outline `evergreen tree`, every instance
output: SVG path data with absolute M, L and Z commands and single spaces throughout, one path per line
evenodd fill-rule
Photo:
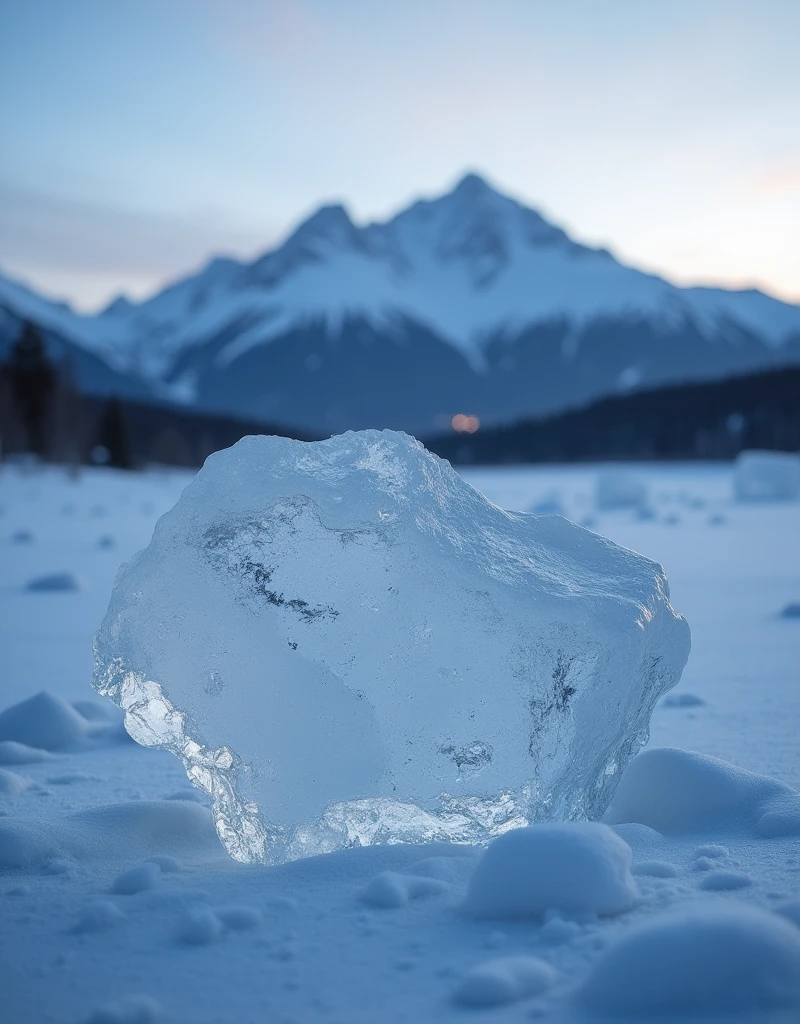
M 118 398 L 114 397 L 109 399 L 98 427 L 97 443 L 107 451 L 108 455 L 106 464 L 116 468 L 125 469 L 130 469 L 134 466 L 124 409 Z
M 41 334 L 35 325 L 26 321 L 19 337 L 11 349 L 6 367 L 6 373 L 15 407 L 25 432 L 27 450 L 41 457 L 48 453 L 48 438 L 56 379 L 56 371 L 47 354 Z

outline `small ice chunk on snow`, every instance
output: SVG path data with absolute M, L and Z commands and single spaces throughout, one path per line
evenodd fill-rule
M 674 694 L 669 694 L 661 700 L 660 706 L 664 708 L 691 708 L 704 706 L 706 702 L 701 698 L 694 694 L 685 692 Z
M 275 863 L 358 844 L 443 840 L 477 843 L 544 814 L 556 819 L 602 814 L 624 766 L 643 740 L 654 703 L 678 679 L 689 650 L 688 627 L 670 606 L 664 572 L 657 564 L 561 519 L 503 512 L 410 437 L 389 431 L 363 431 L 308 444 L 277 437 L 251 437 L 211 456 L 177 503 L 158 523 L 150 546 L 120 570 L 96 647 L 95 686 L 125 709 L 127 730 L 142 744 L 168 748 L 181 757 L 192 780 L 211 795 L 216 828 L 229 852 L 239 860 Z
M 611 469 L 600 472 L 597 476 L 595 483 L 595 503 L 597 508 L 603 510 L 611 510 L 623 508 L 638 508 L 646 504 L 648 491 L 646 485 L 637 475 L 626 470 Z
M 777 501 L 797 499 L 800 494 L 800 456 L 792 453 L 772 451 L 751 450 L 742 452 L 737 458 L 734 473 L 734 494 L 739 501 Z
M 696 1015 L 751 1021 L 768 1010 L 800 1007 L 800 931 L 779 916 L 743 905 L 712 904 L 662 915 L 631 930 L 602 956 L 579 991 L 579 1000 L 587 1008 L 615 1019 L 653 1017 L 675 1020 Z
M 483 1008 L 504 1005 L 537 995 L 552 986 L 556 977 L 553 968 L 541 959 L 526 955 L 515 955 L 495 958 L 476 965 L 467 972 L 454 993 L 454 999 L 459 1005 L 475 1008 Z
M 464 906 L 468 913 L 479 918 L 500 919 L 538 917 L 553 909 L 580 915 L 615 915 L 633 908 L 638 896 L 636 885 L 631 873 L 632 854 L 629 846 L 609 827 L 598 822 L 569 823 L 539 824 L 508 832 L 493 841 L 481 858 L 470 881 Z

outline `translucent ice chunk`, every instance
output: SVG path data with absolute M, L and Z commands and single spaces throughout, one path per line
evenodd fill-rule
M 598 817 L 607 806 L 622 768 L 645 739 L 653 705 L 679 678 L 689 650 L 689 627 L 669 605 L 667 581 L 659 565 L 562 519 L 502 511 L 409 436 L 368 430 L 313 443 L 252 436 L 211 457 L 172 510 L 159 520 L 149 547 L 120 570 L 105 621 L 96 638 L 95 687 L 125 709 L 127 729 L 140 743 L 168 748 L 182 758 L 190 779 L 210 794 L 219 835 L 238 860 L 274 863 L 348 846 L 397 841 L 482 841 L 515 826 L 542 820 Z
M 796 500 L 800 495 L 800 457 L 793 453 L 769 451 L 750 450 L 740 453 L 736 461 L 734 476 L 734 490 L 736 498 L 740 501 L 767 501 Z

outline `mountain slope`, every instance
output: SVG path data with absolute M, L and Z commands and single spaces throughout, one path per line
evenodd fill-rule
M 417 202 L 386 222 L 358 227 L 340 205 L 322 207 L 280 246 L 248 264 L 222 258 L 143 303 L 117 302 L 95 318 L 81 317 L 60 307 L 35 308 L 30 292 L 22 296 L 33 317 L 156 390 L 206 408 L 280 420 L 314 432 L 375 425 L 426 431 L 464 410 L 491 421 L 550 410 L 623 388 L 680 379 L 711 377 L 800 361 L 800 308 L 758 292 L 679 287 L 619 263 L 610 253 L 578 244 L 534 211 L 495 191 L 478 176 L 468 174 L 449 195 Z M 13 302 L 0 284 L 0 304 Z

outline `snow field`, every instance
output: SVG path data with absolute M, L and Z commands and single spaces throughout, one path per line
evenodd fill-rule
M 799 629 L 780 610 L 800 599 L 799 508 L 792 502 L 735 503 L 728 467 L 638 467 L 657 517 L 640 521 L 634 510 L 594 511 L 595 528 L 665 564 L 675 604 L 690 619 L 694 649 L 678 690 L 656 707 L 652 721 L 653 745 L 632 761 L 617 791 L 613 813 L 593 830 L 608 842 L 577 841 L 585 827 L 554 823 L 506 833 L 494 842 L 517 848 L 503 872 L 490 869 L 497 850 L 445 844 L 350 849 L 273 868 L 234 864 L 220 847 L 203 795 L 189 787 L 178 759 L 129 743 L 88 686 L 92 632 L 101 618 L 118 562 L 146 544 L 156 515 L 174 503 L 186 475 L 88 473 L 76 484 L 54 474 L 0 473 L 6 515 L 0 521 L 0 722 L 0 767 L 31 782 L 23 791 L 0 794 L 0 993 L 12 1024 L 213 1024 L 410 1022 L 551 1020 L 560 1023 L 689 1020 L 715 1024 L 794 1024 L 799 1015 L 800 849 L 796 831 Z M 593 508 L 594 468 L 472 471 L 491 500 L 524 509 L 554 490 L 573 519 Z M 483 875 L 489 896 L 513 890 L 536 911 L 475 916 L 469 898 Z M 81 591 L 26 593 L 26 580 L 64 569 L 85 580 Z M 589 907 L 611 878 L 634 895 L 630 907 L 611 914 Z M 97 519 L 89 510 L 103 503 L 118 548 L 97 548 Z M 131 893 L 111 892 L 120 876 L 139 871 L 155 883 Z M 567 891 L 570 878 L 584 899 L 578 910 L 538 895 Z M 9 538 L 24 526 L 36 539 L 16 545 Z M 573 867 L 576 844 L 594 867 Z M 552 828 L 561 836 L 538 844 L 530 838 Z M 70 517 L 59 511 L 68 500 L 76 509 Z M 663 521 L 679 509 L 680 523 Z

